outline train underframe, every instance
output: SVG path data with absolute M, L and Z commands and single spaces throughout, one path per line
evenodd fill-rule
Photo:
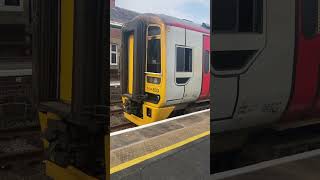
M 140 104 L 136 102 L 134 102 L 125 97 L 123 97 L 122 102 L 123 100 L 124 108 L 124 117 L 128 120 L 132 122 L 137 125 L 143 125 L 158 121 L 177 116 L 202 110 L 207 109 L 210 107 L 210 101 L 207 99 L 199 101 L 192 103 L 186 103 L 163 107 L 156 107 L 151 104 L 147 102 L 143 102 Z

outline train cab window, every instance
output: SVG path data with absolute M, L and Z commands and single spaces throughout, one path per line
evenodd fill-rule
M 204 53 L 203 58 L 205 59 L 203 60 L 204 66 L 203 64 L 204 69 L 204 73 L 208 73 L 210 69 L 210 55 L 209 51 L 205 50 Z
M 160 39 L 155 38 L 151 38 L 153 39 L 148 40 L 147 55 L 147 72 L 154 73 L 161 73 L 161 52 Z
M 246 33 L 250 32 L 255 33 L 262 33 L 263 25 L 263 0 L 213 0 L 212 3 L 212 28 L 213 32 L 217 33 L 222 32 L 237 32 L 242 33 L 246 32 Z
M 192 50 L 191 48 L 181 47 L 177 47 L 176 54 L 177 52 L 176 67 L 176 71 L 179 72 L 192 72 Z
M 302 22 L 303 32 L 305 36 L 305 37 L 310 38 L 314 37 L 319 31 L 319 13 L 320 15 L 319 8 L 319 0 L 305 0 L 303 1 L 302 2 Z

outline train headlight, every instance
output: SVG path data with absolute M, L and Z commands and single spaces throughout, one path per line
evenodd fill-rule
M 152 77 L 148 76 L 147 78 L 147 82 L 149 83 L 156 84 L 160 84 L 161 82 L 161 78 L 156 77 Z

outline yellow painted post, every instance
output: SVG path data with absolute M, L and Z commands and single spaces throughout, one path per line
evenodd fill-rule
M 134 68 L 133 70 L 134 66 L 133 64 L 134 62 L 134 36 L 132 33 L 129 37 L 129 41 L 128 42 L 129 45 L 128 52 L 129 50 L 128 55 L 129 58 L 128 63 L 129 68 L 128 71 L 128 93 L 131 94 L 133 93 L 133 74 Z
M 61 0 L 61 24 L 60 31 L 61 29 L 60 51 L 60 99 L 64 102 L 69 103 L 71 102 L 72 94 L 72 81 L 73 59 L 73 33 L 74 27 L 73 29 L 74 21 L 74 0 Z

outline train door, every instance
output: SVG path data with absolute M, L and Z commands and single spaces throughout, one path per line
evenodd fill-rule
M 203 33 L 202 33 L 184 28 L 172 26 L 169 25 L 167 35 L 167 89 L 167 104 L 173 104 L 194 101 L 199 97 L 201 89 L 202 77 L 202 51 Z
M 202 75 L 202 61 L 203 55 L 202 57 L 203 34 L 199 32 L 187 29 L 186 28 L 185 42 L 185 46 L 177 46 L 176 73 L 176 84 L 184 87 L 183 102 L 193 101 L 197 100 L 199 96 L 201 91 Z
M 215 82 L 212 84 L 211 103 L 212 101 L 215 107 L 210 109 L 214 111 L 213 119 L 216 120 L 233 119 L 234 117 L 239 97 L 240 75 L 245 73 L 262 51 L 265 46 L 265 34 L 263 31 L 263 27 L 265 22 L 263 18 L 263 0 L 246 0 L 242 1 L 238 0 L 231 0 L 223 1 L 215 0 L 212 8 L 219 7 L 219 8 L 212 10 L 216 12 L 212 17 L 214 35 L 213 33 L 212 56 L 212 72 L 213 76 L 210 80 Z M 219 15 L 218 13 L 225 14 L 225 10 L 229 12 L 227 17 Z
M 209 97 L 210 91 L 210 36 L 206 35 L 204 35 L 203 38 L 203 49 L 202 72 L 203 70 L 202 77 L 202 81 L 200 97 L 201 100 Z
M 146 35 L 145 37 L 146 25 L 142 21 L 137 20 L 129 23 L 125 25 L 122 29 L 122 56 L 120 64 L 121 74 L 121 86 L 122 100 L 125 106 L 125 111 L 138 117 L 142 117 L 142 102 L 145 97 L 145 88 L 144 90 L 145 83 L 144 79 L 146 51 Z
M 134 77 L 133 71 L 134 61 L 133 63 L 134 59 L 134 37 L 133 33 L 129 35 L 128 44 L 128 92 L 131 96 L 133 92 L 133 75 Z
M 176 62 L 179 58 L 183 58 L 185 52 L 184 48 L 185 44 L 185 29 L 179 27 L 171 26 L 167 26 L 166 44 L 167 52 L 166 50 L 167 67 L 166 65 L 167 70 L 166 89 L 167 89 L 166 94 L 167 100 L 166 100 L 168 105 L 173 104 L 179 103 L 182 101 L 184 93 L 184 86 L 179 85 L 186 79 L 182 79 L 181 74 L 177 75 L 176 70 L 177 72 Z

